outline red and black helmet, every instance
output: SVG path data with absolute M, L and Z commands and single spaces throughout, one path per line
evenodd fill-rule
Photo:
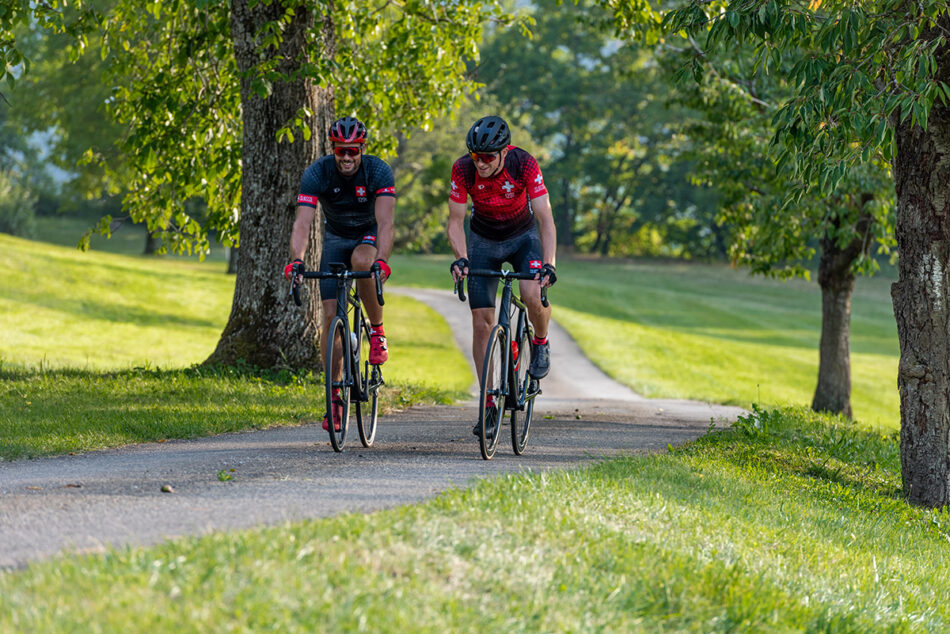
M 507 124 L 501 117 L 492 115 L 482 118 L 475 122 L 467 134 L 466 144 L 470 152 L 497 152 L 507 147 L 511 139 L 510 130 Z
M 365 143 L 367 135 L 366 128 L 364 124 L 354 117 L 348 117 L 339 118 L 331 124 L 328 133 L 328 137 L 331 142 L 340 143 Z

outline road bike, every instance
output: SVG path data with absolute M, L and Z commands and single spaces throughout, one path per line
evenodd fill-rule
M 369 351 L 370 323 L 364 314 L 357 286 L 352 280 L 375 278 L 377 299 L 380 306 L 384 305 L 381 280 L 375 271 L 350 271 L 343 263 L 329 263 L 329 271 L 309 271 L 302 274 L 303 279 L 337 279 L 337 313 L 329 325 L 329 335 L 325 352 L 325 378 L 328 430 L 332 447 L 338 453 L 345 445 L 349 421 L 350 403 L 354 405 L 359 436 L 364 447 L 369 447 L 374 443 L 378 418 L 378 391 L 384 383 L 380 366 L 370 364 L 368 358 Z M 291 294 L 296 304 L 301 305 L 297 276 L 291 276 Z M 341 406 L 340 430 L 336 430 L 332 412 L 334 400 Z M 343 372 L 339 379 L 334 378 L 333 367 L 342 360 Z
M 513 281 L 535 279 L 536 273 L 520 273 L 510 270 L 488 270 L 470 269 L 467 276 L 501 278 L 503 286 L 497 321 L 490 332 L 481 374 L 478 425 L 480 429 L 479 444 L 482 458 L 489 461 L 494 455 L 501 432 L 501 425 L 506 408 L 510 413 L 511 440 L 515 455 L 522 455 L 527 445 L 535 398 L 541 393 L 540 382 L 528 374 L 532 358 L 533 328 L 528 319 L 526 306 L 513 290 Z M 454 288 L 461 301 L 466 301 L 463 280 L 458 280 Z M 548 306 L 545 288 L 541 288 L 542 305 Z

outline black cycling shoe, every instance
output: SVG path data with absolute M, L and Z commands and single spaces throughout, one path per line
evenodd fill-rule
M 542 379 L 548 374 L 550 366 L 550 361 L 549 342 L 542 344 L 533 344 L 532 357 L 531 363 L 528 371 L 531 376 L 536 379 Z
M 497 416 L 497 407 L 493 407 L 487 408 L 485 417 L 488 423 L 488 435 L 490 436 L 494 433 L 494 429 Z M 481 437 L 481 421 L 478 421 L 473 428 L 473 434 L 477 437 Z

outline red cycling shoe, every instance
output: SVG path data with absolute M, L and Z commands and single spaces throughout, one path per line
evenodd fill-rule
M 388 360 L 388 348 L 385 334 L 382 328 L 376 328 L 371 330 L 370 339 L 370 350 L 368 360 L 371 365 L 380 365 L 384 363 Z

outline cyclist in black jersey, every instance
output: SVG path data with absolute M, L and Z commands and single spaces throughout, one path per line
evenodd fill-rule
M 448 238 L 456 259 L 449 268 L 456 281 L 466 276 L 469 268 L 497 270 L 506 260 L 520 272 L 537 271 L 536 279 L 519 281 L 520 295 L 526 306 L 535 334 L 530 374 L 539 379 L 547 375 L 550 366 L 547 336 L 551 310 L 541 304 L 540 289 L 555 284 L 556 231 L 548 195 L 537 161 L 526 151 L 511 144 L 510 129 L 501 117 L 489 116 L 477 120 L 468 132 L 466 143 L 469 152 L 458 159 L 453 166 L 449 202 Z M 495 320 L 495 298 L 498 280 L 472 276 L 468 283 L 473 322 L 473 355 L 476 369 L 482 367 L 489 335 Z M 473 201 L 469 235 L 466 241 L 464 222 L 469 195 Z
M 387 262 L 392 250 L 394 234 L 395 189 L 392 168 L 378 157 L 364 154 L 367 133 L 364 124 L 353 117 L 342 117 L 331 124 L 327 135 L 333 146 L 333 154 L 322 157 L 306 168 L 302 177 L 290 247 L 293 262 L 285 267 L 285 278 L 304 272 L 303 259 L 309 244 L 309 233 L 316 214 L 317 203 L 321 203 L 324 219 L 324 235 L 320 270 L 329 271 L 330 262 L 342 262 L 355 271 L 377 270 L 383 282 L 390 277 L 391 270 Z M 372 326 L 369 359 L 370 364 L 383 364 L 388 358 L 388 348 L 383 325 L 383 310 L 377 300 L 374 279 L 356 280 L 364 306 Z M 323 299 L 323 347 L 325 351 L 330 322 L 336 314 L 335 279 L 320 279 L 320 292 Z M 333 420 L 339 420 L 338 406 L 333 404 Z M 324 429 L 329 429 L 326 417 L 323 423 Z

